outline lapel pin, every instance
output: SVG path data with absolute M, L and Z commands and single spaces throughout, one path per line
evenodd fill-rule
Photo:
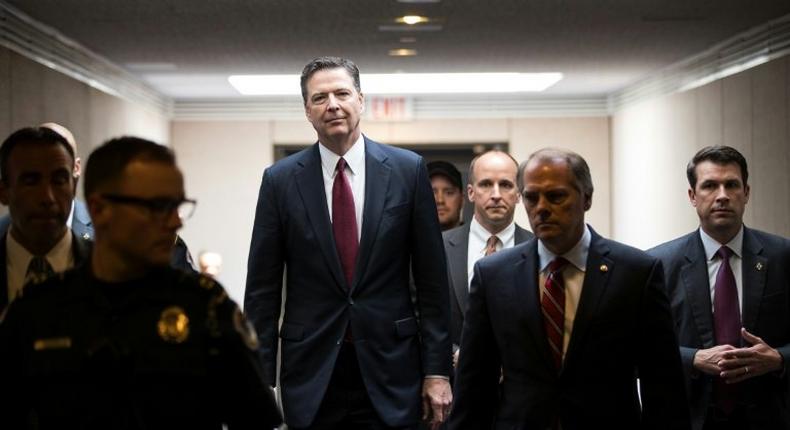
M 757 270 L 760 271 L 763 269 L 763 264 L 760 262 L 758 262 L 755 267 L 756 267 Z
M 605 273 L 608 272 L 609 269 L 607 265 L 603 264 L 599 267 L 600 271 Z
M 84 233 L 82 236 L 82 237 L 84 240 L 88 240 L 90 239 L 90 235 L 88 233 Z

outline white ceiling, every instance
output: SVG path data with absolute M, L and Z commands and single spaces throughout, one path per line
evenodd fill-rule
M 319 55 L 340 55 L 354 60 L 364 73 L 421 72 L 563 72 L 566 78 L 540 97 L 599 97 L 618 91 L 658 70 L 700 52 L 743 31 L 790 13 L 790 0 L 766 0 L 445 0 L 431 4 L 402 3 L 390 0 L 4 0 L 8 4 L 65 35 L 145 80 L 161 93 L 178 100 L 242 97 L 226 82 L 230 74 L 298 74 L 305 63 Z M 380 32 L 379 26 L 393 25 L 394 17 L 413 12 L 436 20 L 442 31 Z M 412 48 L 418 51 L 417 57 L 391 58 L 386 52 L 396 48 Z M 416 37 L 416 43 L 401 43 L 400 37 Z

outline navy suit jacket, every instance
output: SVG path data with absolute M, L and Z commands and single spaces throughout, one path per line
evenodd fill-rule
M 703 427 L 708 407 L 712 404 L 712 377 L 693 371 L 693 358 L 697 350 L 715 347 L 714 327 L 706 256 L 698 230 L 647 251 L 662 260 L 667 287 L 679 340 L 680 349 L 694 428 L 699 430 Z M 742 326 L 781 353 L 786 366 L 790 359 L 790 243 L 787 239 L 744 227 L 742 255 L 742 280 L 743 284 Z M 788 416 L 788 379 L 786 370 L 781 375 L 769 374 L 749 379 L 739 384 L 740 401 L 748 404 L 747 411 L 751 429 L 774 429 L 790 427 Z
M 555 369 L 545 333 L 540 303 L 537 239 L 498 252 L 476 263 L 461 345 L 462 350 L 456 375 L 455 398 L 449 424 L 451 430 L 494 428 L 499 429 L 549 429 L 559 420 L 564 430 L 600 428 L 613 429 L 690 429 L 679 355 L 659 261 L 636 249 L 602 238 L 593 231 L 582 290 L 569 345 L 561 371 Z M 641 409 L 636 384 L 637 376 L 641 385 Z M 500 388 L 500 368 L 504 378 Z
M 364 138 L 366 171 L 365 200 L 359 251 L 352 284 L 347 285 L 334 242 L 326 198 L 318 144 L 278 162 L 264 172 L 258 200 L 250 250 L 244 307 L 259 336 L 264 372 L 270 384 L 275 385 L 279 335 L 281 342 L 280 384 L 287 425 L 298 427 L 311 425 L 326 390 L 347 328 L 351 328 L 361 374 L 373 407 L 388 426 L 407 426 L 417 423 L 421 410 L 421 388 L 424 375 L 449 375 L 451 363 L 446 265 L 434 199 L 423 159 L 412 152 L 380 144 Z M 421 319 L 418 323 L 409 292 L 410 262 L 416 288 Z M 278 329 L 282 296 L 286 296 L 282 326 Z
M 0 315 L 2 315 L 8 303 L 7 267 L 6 256 L 6 243 L 8 231 L 4 229 L 0 237 Z M 72 231 L 73 238 L 72 243 L 72 250 L 74 258 L 74 268 L 82 265 L 88 258 L 90 254 L 90 247 L 89 242 L 83 240 L 76 232 Z M 3 228 L 8 229 L 7 225 Z
M 467 308 L 469 292 L 468 269 L 468 247 L 471 222 L 464 225 L 443 232 L 444 249 L 446 254 L 450 289 L 451 337 L 454 346 L 459 346 L 464 320 L 464 315 Z M 515 224 L 514 245 L 517 245 L 534 237 L 531 232 Z

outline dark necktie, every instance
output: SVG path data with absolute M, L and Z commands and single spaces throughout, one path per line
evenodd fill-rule
M 30 262 L 27 269 L 25 279 L 25 284 L 31 283 L 38 283 L 43 281 L 54 274 L 54 270 L 45 257 L 39 256 L 34 256 Z
M 332 193 L 332 211 L 333 231 L 336 247 L 347 283 L 350 289 L 353 279 L 358 248 L 357 226 L 354 201 L 351 188 L 345 174 L 346 161 L 340 157 L 337 164 Z
M 499 241 L 499 238 L 495 235 L 491 235 L 493 236 L 490 236 L 486 243 L 485 256 L 489 256 L 497 251 L 496 247 Z
M 561 257 L 557 257 L 548 265 L 548 274 L 545 284 L 545 290 L 541 300 L 541 306 L 544 319 L 544 324 L 549 345 L 555 363 L 556 369 L 560 370 L 562 363 L 563 340 L 564 334 L 564 311 L 565 301 L 564 280 L 562 274 L 562 270 L 569 262 Z
M 741 322 L 736 282 L 729 262 L 732 251 L 727 246 L 723 246 L 715 253 L 721 261 L 716 277 L 714 289 L 714 332 L 717 345 L 729 344 L 736 347 L 740 346 L 740 334 Z M 724 384 L 723 380 L 717 378 L 714 387 L 714 397 L 718 406 L 724 413 L 729 414 L 735 409 L 737 396 L 737 385 Z

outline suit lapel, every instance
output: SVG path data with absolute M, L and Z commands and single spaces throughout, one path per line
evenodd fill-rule
M 715 345 L 710 287 L 707 268 L 707 260 L 702 242 L 697 230 L 688 237 L 684 253 L 687 263 L 680 268 L 680 277 L 690 308 L 704 347 L 708 348 Z
M 454 291 L 459 306 L 462 312 L 466 309 L 469 295 L 468 286 L 468 245 L 471 223 L 467 223 L 464 227 L 460 229 L 448 239 L 449 248 L 447 251 L 447 262 Z
M 93 240 L 93 228 L 89 213 L 84 203 L 78 200 L 74 200 L 74 209 L 71 228 L 74 233 L 83 240 Z
M 514 245 L 517 245 L 528 240 L 532 237 L 528 231 L 522 228 L 517 225 L 515 225 L 514 241 Z
M 525 248 L 522 260 L 517 263 L 514 272 L 515 277 L 513 284 L 520 290 L 518 296 L 524 300 L 525 316 L 529 332 L 546 367 L 553 370 L 555 366 L 549 347 L 545 331 L 540 301 L 540 292 L 538 270 L 537 240 L 529 243 Z
M 330 221 L 323 179 L 323 174 L 317 142 L 298 162 L 302 168 L 294 174 L 296 185 L 305 208 L 305 215 L 312 229 L 321 250 L 338 287 L 345 295 L 348 291 L 347 283 L 341 269 L 341 265 L 335 245 L 332 227 Z
M 598 306 L 608 287 L 609 275 L 614 268 L 615 262 L 608 257 L 610 251 L 605 240 L 598 235 L 593 229 L 589 227 L 591 235 L 591 240 L 585 269 L 584 278 L 581 294 L 576 312 L 571 336 L 565 358 L 563 369 L 567 367 L 575 358 L 575 351 L 579 349 L 593 318 L 596 314 Z M 606 269 L 602 269 L 605 265 Z
M 743 285 L 742 324 L 748 330 L 753 332 L 758 317 L 758 313 L 765 286 L 765 275 L 767 271 L 768 259 L 762 255 L 762 245 L 757 237 L 748 229 L 744 227 L 744 232 L 742 254 L 742 277 Z
M 352 286 L 352 292 L 361 281 L 369 261 L 377 235 L 379 226 L 381 222 L 384 207 L 389 188 L 391 169 L 387 164 L 387 156 L 380 149 L 377 143 L 370 141 L 365 136 L 365 199 L 363 214 L 362 230 Z

